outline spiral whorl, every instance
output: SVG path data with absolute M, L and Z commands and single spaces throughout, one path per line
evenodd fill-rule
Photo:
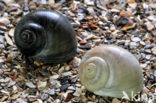
M 16 33 L 15 37 L 15 41 L 18 47 L 23 54 L 26 55 L 30 56 L 33 55 L 41 50 L 45 44 L 46 38 L 44 34 L 44 28 L 40 25 L 36 23 L 28 23 L 24 25 L 20 25 L 22 29 L 21 30 L 17 30 L 16 28 L 15 33 Z M 19 26 L 18 24 L 17 26 Z
M 83 59 L 81 64 L 80 65 L 80 73 L 79 73 L 82 84 L 89 90 L 94 91 L 98 90 L 102 88 L 103 88 L 103 87 L 107 81 L 109 77 L 109 68 L 107 64 L 104 59 L 103 59 L 99 57 L 92 57 L 90 58 L 86 60 L 87 59 Z M 102 85 L 99 85 L 100 84 Z

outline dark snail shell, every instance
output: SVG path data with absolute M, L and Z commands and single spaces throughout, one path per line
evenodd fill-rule
M 29 13 L 21 19 L 17 25 L 16 25 L 14 37 L 16 45 L 23 55 L 27 56 L 29 60 L 30 59 L 36 61 L 42 62 L 44 63 L 57 64 L 65 62 L 71 60 L 74 56 L 75 55 L 77 46 L 76 41 L 76 36 L 74 31 L 71 25 L 67 19 L 61 14 L 55 11 L 51 10 L 39 10 L 37 11 L 36 11 Z

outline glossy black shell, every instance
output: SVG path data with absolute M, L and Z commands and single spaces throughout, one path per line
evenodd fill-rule
M 67 19 L 61 14 L 55 11 L 51 10 L 39 10 L 27 14 L 20 20 L 16 26 L 14 36 L 15 42 L 18 48 L 21 52 L 24 55 L 28 57 L 28 59 L 45 63 L 56 64 L 62 63 L 71 60 L 75 55 L 77 46 L 76 41 L 76 36 L 74 31 L 71 25 Z

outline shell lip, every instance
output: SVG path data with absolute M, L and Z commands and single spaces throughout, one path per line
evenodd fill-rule
M 59 64 L 64 62 L 69 61 L 74 57 L 76 53 L 76 49 L 73 49 L 75 48 L 77 47 L 75 47 L 71 49 L 61 54 L 53 55 L 55 54 L 52 55 L 43 57 L 39 56 L 33 56 L 27 57 L 36 61 L 37 61 L 49 64 Z

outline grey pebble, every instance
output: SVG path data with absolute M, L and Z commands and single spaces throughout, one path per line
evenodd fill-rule
M 141 57 L 143 60 L 146 56 L 144 53 L 141 53 Z
M 131 39 L 133 42 L 137 42 L 141 40 L 139 37 L 132 37 Z
M 90 6 L 93 6 L 94 4 L 94 0 L 84 0 L 84 3 Z
M 22 98 L 17 98 L 16 102 L 19 103 L 28 103 L 26 99 Z
M 17 101 L 16 100 L 12 100 L 11 103 L 17 103 Z
M 35 88 L 29 88 L 29 93 L 32 94 L 36 94 L 37 91 L 39 91 Z
M 132 33 L 136 36 L 139 35 L 140 31 L 137 29 Z
M 0 59 L 0 63 L 4 62 L 5 58 L 5 56 L 1 56 Z
M 6 7 L 4 3 L 0 2 L 0 11 L 1 11 Z
M 90 12 L 88 13 L 94 14 L 94 9 L 90 7 L 86 9 Z
M 79 84 L 75 84 L 76 87 L 81 87 L 83 85 Z
M 0 75 L 4 74 L 3 73 L 3 72 L 0 68 Z
M 0 91 L 2 89 L 1 85 L 0 87 Z
M 144 48 L 147 49 L 151 49 L 152 47 L 152 45 L 150 44 L 147 45 L 146 44 Z
M 145 49 L 145 53 L 147 53 L 151 54 L 151 50 L 149 49 Z
M 0 30 L 0 34 L 4 35 L 4 31 Z
M 48 89 L 48 94 L 53 95 L 55 94 L 55 89 L 50 89 L 49 91 Z
M 41 95 L 41 99 L 45 100 L 48 99 L 49 95 L 44 93 Z
M 31 98 L 37 98 L 37 96 L 33 95 L 29 95 L 26 97 Z
M 6 26 L 6 25 L 10 24 L 10 23 L 9 19 L 4 17 L 0 17 L 0 22 L 1 24 Z
M 60 91 L 63 91 L 67 89 L 70 85 L 71 84 L 64 84 L 66 85 L 62 85 L 60 89 L 62 90 Z
M 76 90 L 74 86 L 69 86 L 68 89 L 71 90 Z
M 135 42 L 130 42 L 130 48 L 136 48 L 137 47 L 137 43 Z

